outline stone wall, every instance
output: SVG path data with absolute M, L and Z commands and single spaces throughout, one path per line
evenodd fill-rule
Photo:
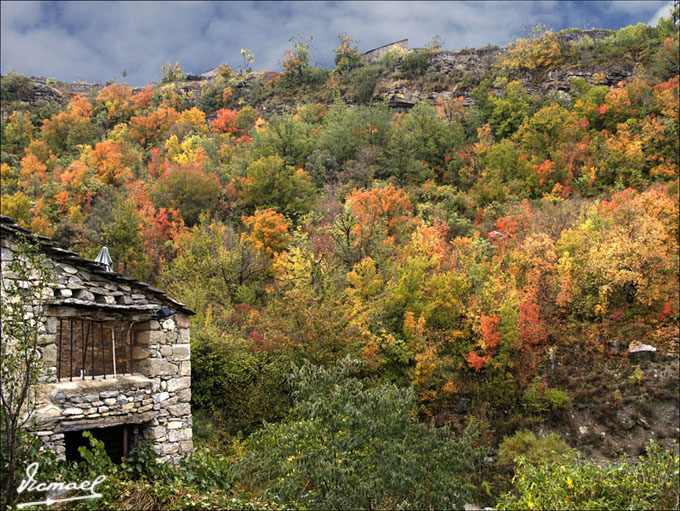
M 64 432 L 131 424 L 139 425 L 145 439 L 151 441 L 160 461 L 176 462 L 192 450 L 191 389 L 189 318 L 190 310 L 147 285 L 111 272 L 100 271 L 95 263 L 80 259 L 76 254 L 56 248 L 43 238 L 33 237 L 42 247 L 47 256 L 46 266 L 52 270 L 53 276 L 44 306 L 33 308 L 33 314 L 42 318 L 41 336 L 39 342 L 42 366 L 36 387 L 36 401 L 30 426 L 47 447 L 62 457 L 65 453 Z M 57 371 L 59 352 L 58 329 L 60 318 L 124 322 L 130 325 L 131 345 L 129 352 L 131 365 L 127 374 L 58 378 Z M 3 281 L 16 279 L 8 267 L 17 250 L 16 234 L 22 230 L 1 216 L 1 265 Z M 176 314 L 161 321 L 153 319 L 155 311 L 168 306 Z
M 145 439 L 151 441 L 161 461 L 177 461 L 192 450 L 192 420 L 190 403 L 191 393 L 190 387 L 191 379 L 189 332 L 189 318 L 182 313 L 161 322 L 149 319 L 134 326 L 132 337 L 133 374 L 114 375 L 68 379 L 56 380 L 57 341 L 53 326 L 58 317 L 70 317 L 79 314 L 97 320 L 112 316 L 104 312 L 80 311 L 76 308 L 50 308 L 42 349 L 44 366 L 41 380 L 45 382 L 39 385 L 33 428 L 48 448 L 62 456 L 65 451 L 63 432 L 114 426 L 125 424 L 140 424 Z
M 154 382 L 152 386 L 152 398 L 154 402 L 154 411 L 158 412 L 144 433 L 145 438 L 152 440 L 161 460 L 168 459 L 175 461 L 192 450 L 192 421 L 190 405 L 191 391 L 190 386 L 191 380 L 189 320 L 186 315 L 178 314 L 160 323 L 156 321 L 149 321 L 136 336 L 136 348 L 133 353 L 138 371 Z
M 408 51 L 408 39 L 403 39 L 368 51 L 361 55 L 361 60 L 368 62 L 377 62 L 382 56 L 388 52 L 393 50 Z

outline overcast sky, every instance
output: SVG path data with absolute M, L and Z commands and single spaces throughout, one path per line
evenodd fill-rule
M 571 27 L 616 29 L 641 22 L 656 25 L 660 16 L 668 16 L 672 1 L 618 1 L 467 2 L 80 2 L 1 2 L 1 68 L 3 75 L 11 70 L 27 75 L 51 77 L 66 81 L 105 82 L 113 77 L 136 86 L 159 80 L 161 64 L 178 61 L 185 72 L 200 73 L 226 62 L 237 69 L 241 63 L 240 48 L 251 49 L 256 61 L 254 69 L 280 70 L 279 60 L 290 45 L 290 36 L 312 39 L 312 61 L 331 68 L 338 35 L 344 32 L 359 42 L 360 52 L 408 37 L 410 47 L 423 47 L 437 34 L 444 40 L 444 48 L 454 50 L 491 44 L 503 45 L 523 34 L 524 27 L 542 23 L 558 30 Z M 124 81 L 120 73 L 124 68 L 129 74 Z

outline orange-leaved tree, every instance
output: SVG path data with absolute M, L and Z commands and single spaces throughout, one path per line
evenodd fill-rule
M 290 238 L 289 233 L 290 223 L 285 216 L 268 207 L 268 209 L 256 210 L 254 214 L 248 217 L 244 216 L 242 220 L 245 226 L 251 230 L 249 234 L 243 233 L 242 238 L 250 243 L 259 251 L 271 257 L 275 256 L 285 250 Z

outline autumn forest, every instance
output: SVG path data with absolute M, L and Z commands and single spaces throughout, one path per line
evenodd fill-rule
M 60 97 L 32 98 L 33 79 L 12 72 L 2 78 L 2 214 L 92 260 L 105 244 L 119 272 L 159 287 L 197 313 L 191 320 L 192 402 L 195 456 L 181 468 L 108 469 L 115 484 L 97 505 L 103 508 L 158 507 L 453 509 L 470 502 L 506 509 L 607 507 L 662 508 L 678 506 L 677 420 L 679 115 L 677 7 L 673 19 L 662 19 L 656 27 L 639 24 L 595 38 L 536 27 L 504 49 L 494 48 L 485 70 L 458 75 L 433 72 L 432 63 L 442 51 L 436 39 L 426 49 L 389 52 L 373 62 L 362 58 L 350 36 L 340 35 L 333 70 L 313 66 L 307 41 L 296 39 L 281 60 L 282 72 L 251 72 L 252 55 L 245 49 L 243 62 L 218 67 L 210 78 L 191 81 L 178 63 L 162 67 L 158 83 L 133 88 L 117 79 L 79 94 L 47 80 Z M 396 83 L 421 91 L 420 100 L 406 107 L 390 104 L 387 94 Z M 626 353 L 633 340 L 657 347 L 656 361 L 636 366 Z M 632 409 L 652 426 L 623 430 L 616 420 Z M 671 419 L 651 407 L 676 400 Z M 547 87 L 555 72 L 568 76 L 565 87 Z M 673 375 L 669 381 L 651 380 L 653 372 Z M 615 81 L 607 73 L 614 68 L 628 71 Z

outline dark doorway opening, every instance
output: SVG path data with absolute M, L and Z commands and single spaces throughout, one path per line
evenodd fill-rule
M 77 431 L 65 432 L 65 455 L 67 461 L 82 461 L 78 448 L 82 446 L 90 447 L 89 439 L 83 437 L 83 431 L 89 431 L 94 438 L 103 442 L 107 454 L 114 463 L 121 463 L 122 459 L 128 456 L 131 449 L 137 445 L 140 434 L 139 425 L 129 425 L 125 424 L 116 426 Z

